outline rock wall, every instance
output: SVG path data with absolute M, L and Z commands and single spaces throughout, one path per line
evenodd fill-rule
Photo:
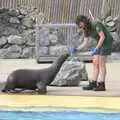
M 32 15 L 32 8 L 29 12 L 28 9 L 23 9 L 22 7 L 17 9 L 6 9 L 4 8 L 0 9 L 0 43 L 0 58 L 25 58 L 34 57 L 35 52 L 35 25 L 36 23 L 34 17 Z

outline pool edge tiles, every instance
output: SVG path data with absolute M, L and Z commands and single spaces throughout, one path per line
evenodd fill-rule
M 120 97 L 97 97 L 79 96 L 59 96 L 41 95 L 0 95 L 0 110 L 15 110 L 20 111 L 18 110 L 29 111 L 41 111 L 45 110 L 46 111 L 53 110 L 57 111 L 62 110 L 84 111 L 91 112 L 119 112 L 120 114 Z
M 73 108 L 66 108 L 52 107 L 48 106 L 50 107 L 34 107 L 36 108 L 29 107 L 31 108 L 21 107 L 22 108 L 18 107 L 20 108 L 14 107 L 15 108 L 11 107 L 0 107 L 0 111 L 14 111 L 29 112 L 72 112 L 70 111 L 75 112 L 85 112 L 90 113 L 88 112 L 93 113 L 120 113 L 120 110 L 107 109 L 101 108 L 81 108 L 77 109 Z

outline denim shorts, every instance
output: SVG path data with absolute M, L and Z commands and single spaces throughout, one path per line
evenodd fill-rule
M 103 47 L 103 48 L 98 49 L 95 53 L 94 55 L 100 55 L 104 56 L 111 55 L 112 51 L 112 48 Z

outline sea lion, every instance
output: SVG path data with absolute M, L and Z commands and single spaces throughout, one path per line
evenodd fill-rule
M 52 65 L 51 66 L 47 68 L 34 70 L 35 69 L 19 69 L 14 71 L 8 76 L 7 81 L 3 90 L 1 91 L 4 92 L 8 92 L 15 91 L 15 89 L 28 90 L 34 90 L 38 92 L 40 94 L 45 94 L 47 92 L 47 88 L 46 88 L 54 79 L 56 75 L 59 71 L 62 65 L 66 59 L 70 56 L 69 53 L 65 53 L 61 55 L 52 63 Z

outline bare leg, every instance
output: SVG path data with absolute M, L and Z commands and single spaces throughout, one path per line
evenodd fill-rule
M 100 81 L 98 81 L 97 86 L 94 90 L 97 91 L 105 91 L 106 90 L 105 85 L 106 71 L 106 62 L 107 56 L 99 56 L 99 63 L 100 77 Z
M 83 90 L 92 90 L 97 87 L 97 81 L 99 73 L 99 56 L 97 55 L 96 54 L 93 58 L 93 76 L 92 81 L 89 81 L 89 85 L 88 85 L 84 87 L 83 86 Z
M 95 55 L 93 58 L 93 76 L 92 80 L 97 81 L 99 74 L 99 55 Z
M 106 62 L 107 56 L 99 56 L 99 62 L 100 76 L 100 80 L 101 82 L 105 82 L 106 74 Z

